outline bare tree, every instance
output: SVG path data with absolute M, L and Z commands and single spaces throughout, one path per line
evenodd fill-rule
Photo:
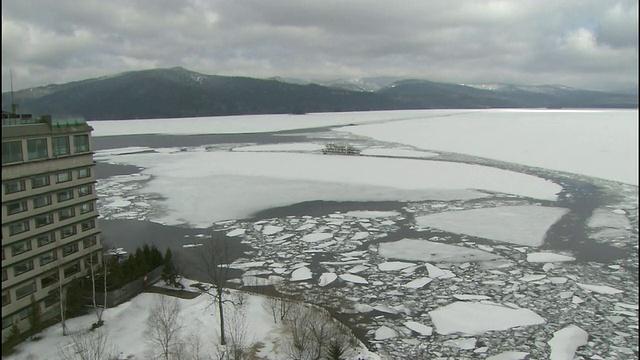
M 98 252 L 89 255 L 89 257 L 85 261 L 85 265 L 89 267 L 90 271 L 91 284 L 92 296 L 91 294 L 92 305 L 97 318 L 97 322 L 93 326 L 94 329 L 103 325 L 102 316 L 104 311 L 106 307 L 106 299 L 105 302 L 105 306 L 101 309 L 98 308 L 96 296 L 96 283 L 95 258 L 99 257 Z M 105 290 L 105 298 L 106 296 L 106 288 Z M 105 275 L 105 281 L 106 279 L 106 273 Z M 105 285 L 106 287 L 106 280 Z
M 96 331 L 80 332 L 74 332 L 70 334 L 70 339 L 64 344 L 58 346 L 57 353 L 59 360 L 97 360 L 114 359 L 117 355 L 117 348 L 109 343 L 107 333 L 97 330 Z
M 252 341 L 248 337 L 248 323 L 247 323 L 245 307 L 246 303 L 246 294 L 238 291 L 234 293 L 234 306 L 231 311 L 225 319 L 227 322 L 227 332 L 229 342 L 227 346 L 228 354 L 228 359 L 233 360 L 241 360 L 246 358 L 245 352 Z
M 66 308 L 65 310 L 66 298 L 64 288 L 62 283 L 63 277 L 59 272 L 58 275 L 58 293 L 59 305 L 61 324 L 62 328 L 63 336 L 68 336 L 68 329 L 65 322 L 65 314 Z
M 320 308 L 310 307 L 299 303 L 295 303 L 288 313 L 284 322 L 286 325 L 290 336 L 284 340 L 283 347 L 284 351 L 290 358 L 298 360 L 315 360 L 323 358 L 339 358 L 346 350 L 352 341 L 353 336 L 346 327 L 333 319 L 326 310 Z
M 226 345 L 224 311 L 224 302 L 232 302 L 226 300 L 224 296 L 229 277 L 230 258 L 229 253 L 229 247 L 226 238 L 217 238 L 206 244 L 205 246 L 201 247 L 202 251 L 200 253 L 202 269 L 211 287 L 203 287 L 201 290 L 212 297 L 211 305 L 217 305 L 219 317 L 220 331 L 220 341 L 221 345 Z
M 272 314 L 273 319 L 276 324 L 278 320 L 282 321 L 286 318 L 289 311 L 295 304 L 295 302 L 287 297 L 285 294 L 280 292 L 277 296 L 265 296 L 263 300 L 262 306 L 264 310 Z
M 146 323 L 147 327 L 145 333 L 145 337 L 150 340 L 153 344 L 158 345 L 162 351 L 162 355 L 165 360 L 169 360 L 171 355 L 180 348 L 180 333 L 183 327 L 180 317 L 181 306 L 178 299 L 166 296 L 159 296 L 150 310 Z

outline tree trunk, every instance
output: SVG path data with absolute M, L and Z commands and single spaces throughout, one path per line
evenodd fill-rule
M 216 289 L 217 291 L 218 302 L 219 312 L 220 327 L 221 339 L 221 345 L 226 345 L 225 335 L 224 320 L 223 304 L 222 300 L 223 292 L 222 294 L 222 289 Z
M 62 276 L 58 273 L 59 279 L 59 296 L 60 310 L 61 324 L 62 328 L 63 336 L 67 336 L 67 328 L 65 323 L 64 304 L 65 299 L 64 294 L 62 283 Z

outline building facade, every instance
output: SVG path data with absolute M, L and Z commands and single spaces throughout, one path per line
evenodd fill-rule
M 75 278 L 87 275 L 90 266 L 98 267 L 102 260 L 102 248 L 98 223 L 97 201 L 91 133 L 93 129 L 83 121 L 70 123 L 54 123 L 49 115 L 40 118 L 3 112 L 2 117 L 2 311 L 2 333 L 4 342 L 13 324 L 17 324 L 21 332 L 29 328 L 28 315 L 31 308 L 30 298 L 33 293 L 44 319 L 59 316 L 59 290 Z

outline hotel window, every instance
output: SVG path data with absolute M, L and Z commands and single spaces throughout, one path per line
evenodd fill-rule
M 86 231 L 95 228 L 95 219 L 90 219 L 92 220 L 88 220 L 81 223 L 81 230 L 84 231 Z
M 65 238 L 73 235 L 76 234 L 76 227 L 75 225 L 71 225 L 63 228 L 60 230 L 61 236 L 61 238 Z
M 32 282 L 26 285 L 16 289 L 16 299 L 19 299 L 29 295 L 34 292 L 36 291 L 36 285 L 35 281 Z
M 55 242 L 55 238 L 53 233 L 46 233 L 48 234 L 44 234 L 37 237 L 37 241 L 38 247 L 41 247 L 49 244 Z
M 14 266 L 14 276 L 17 276 L 27 272 L 33 270 L 34 268 L 33 260 L 29 260 L 18 264 Z
M 61 202 L 66 201 L 70 199 L 73 199 L 73 191 L 71 190 L 67 190 L 65 191 L 64 191 L 57 193 L 57 198 L 58 202 Z
M 2 280 L 3 282 L 7 280 L 8 278 L 8 274 L 6 269 L 3 269 L 2 272 Z
M 70 255 L 79 251 L 79 247 L 77 241 L 76 243 L 70 244 L 62 247 L 62 253 L 63 257 Z
M 93 236 L 83 239 L 83 248 L 86 249 L 97 244 L 97 238 L 96 236 Z
M 47 308 L 56 304 L 59 302 L 59 298 L 57 294 L 55 293 L 51 293 L 51 294 L 44 298 L 43 301 L 45 308 Z
M 75 209 L 72 207 L 68 207 L 70 208 L 61 209 L 63 210 L 59 211 L 59 219 L 60 221 L 65 220 L 71 218 L 75 216 Z
M 11 303 L 10 294 L 8 291 L 2 293 L 2 306 L 4 306 Z
M 65 278 L 77 273 L 80 272 L 80 265 L 78 261 L 76 264 L 70 266 L 65 268 L 64 271 L 64 276 Z
M 32 180 L 32 188 L 37 188 L 46 186 L 50 185 L 50 179 L 49 175 L 42 175 L 40 176 L 34 177 Z
M 68 172 L 63 172 L 56 174 L 56 182 L 59 183 L 67 182 L 72 180 L 72 175 L 70 171 L 66 171 Z
M 52 262 L 56 260 L 57 258 L 57 254 L 55 250 L 50 252 L 42 254 L 40 257 L 40 265 L 42 266 Z
M 42 278 L 41 281 L 41 287 L 44 289 L 46 287 L 58 282 L 59 278 L 59 274 L 57 270 L 56 272 Z
M 53 213 L 50 213 L 41 215 L 35 217 L 35 224 L 36 228 L 37 228 L 51 224 L 54 220 L 53 219 Z
M 57 156 L 68 155 L 70 154 L 69 139 L 68 135 L 63 137 L 53 137 L 52 140 L 52 148 L 53 156 Z
M 28 308 L 25 308 L 19 312 L 18 313 L 19 316 L 21 320 L 22 320 L 26 319 L 29 315 L 31 310 L 30 307 L 26 307 Z
M 9 194 L 23 191 L 26 189 L 24 180 L 14 180 L 12 181 L 8 181 L 4 183 L 5 190 L 5 194 Z
M 28 251 L 32 250 L 31 241 L 29 240 L 14 244 L 11 245 L 12 255 L 12 256 L 16 256 Z
M 83 169 L 78 169 L 78 179 L 89 177 L 91 176 L 90 168 L 81 168 Z
M 46 206 L 52 204 L 52 200 L 51 195 L 44 195 L 36 197 L 33 201 L 34 207 L 34 208 L 38 208 Z
M 75 153 L 88 152 L 89 150 L 89 140 L 88 135 L 75 135 L 74 138 L 74 149 Z
M 99 265 L 99 257 L 98 252 L 95 252 L 90 255 L 85 257 L 84 260 L 84 265 L 85 269 L 87 269 L 91 267 L 92 265 L 94 266 Z
M 92 186 L 90 185 L 86 185 L 79 188 L 78 189 L 78 196 L 80 197 L 92 194 Z
M 29 230 L 29 221 L 25 221 L 20 223 L 10 225 L 10 235 L 14 235 L 19 234 L 25 232 Z
M 2 164 L 4 164 L 23 161 L 22 145 L 22 141 L 11 141 L 7 142 L 2 142 Z
M 35 139 L 27 140 L 28 160 L 32 160 L 43 159 L 48 157 L 47 145 L 47 141 L 46 137 L 41 139 Z
M 93 204 L 92 202 L 88 202 L 80 205 L 80 213 L 83 214 L 93 211 Z
M 7 207 L 7 215 L 11 215 L 23 212 L 27 210 L 27 205 L 26 201 L 22 201 L 10 204 L 9 204 L 5 207 Z
M 8 316 L 3 318 L 2 319 L 2 329 L 5 329 L 13 325 L 12 318 L 12 316 Z

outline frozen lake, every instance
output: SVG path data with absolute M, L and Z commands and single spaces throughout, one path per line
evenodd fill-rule
M 467 357 L 514 352 L 541 359 L 550 356 L 550 342 L 560 325 L 572 324 L 590 333 L 590 346 L 578 348 L 578 355 L 620 359 L 637 353 L 638 238 L 637 217 L 637 110 L 575 111 L 435 111 L 255 116 L 147 121 L 92 122 L 96 152 L 99 202 L 103 231 L 109 245 L 131 249 L 147 240 L 189 254 L 214 233 L 236 242 L 237 286 L 256 290 L 255 284 L 272 284 L 276 289 L 326 307 L 374 349 L 393 358 L 450 356 Z M 360 156 L 322 155 L 321 150 L 327 142 L 348 143 L 363 150 Z M 478 314 L 478 319 L 461 327 L 449 314 L 462 311 Z M 512 317 L 514 321 L 491 325 L 482 322 L 495 316 Z M 618 291 L 597 293 L 607 283 Z

